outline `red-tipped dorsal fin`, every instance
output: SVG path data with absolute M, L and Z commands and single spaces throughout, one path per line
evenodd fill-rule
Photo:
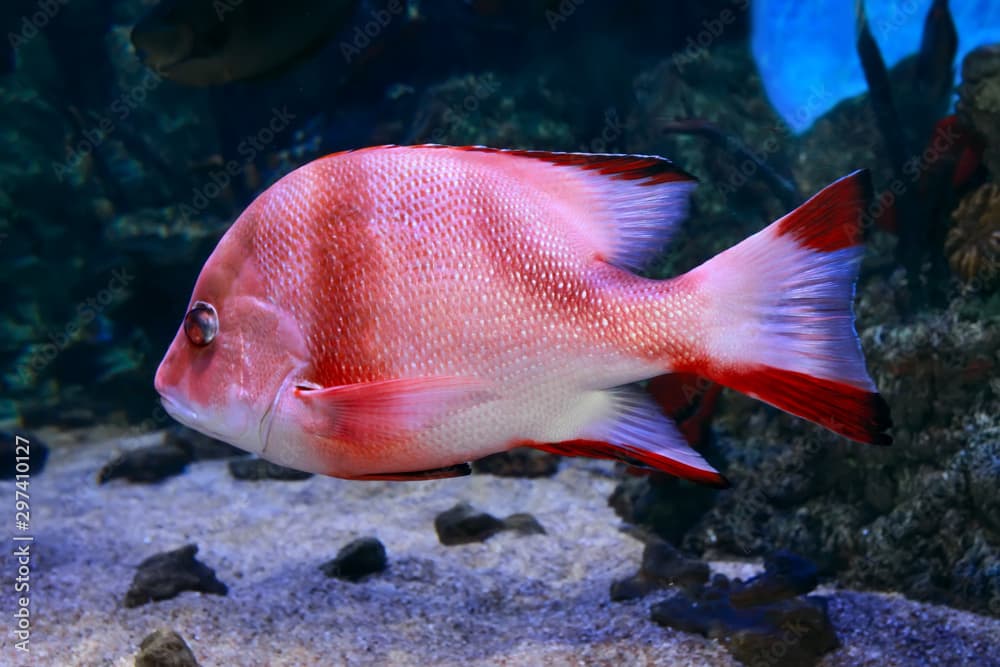
M 566 209 L 568 221 L 579 234 L 580 239 L 591 247 L 596 258 L 623 268 L 642 269 L 664 249 L 675 227 L 687 214 L 689 196 L 696 184 L 696 179 L 665 158 L 647 155 L 574 153 L 489 148 L 481 146 L 456 147 L 427 144 L 415 146 L 379 146 L 356 151 L 432 151 L 449 152 L 465 161 L 505 169 L 519 177 L 523 183 L 535 186 Z
M 729 487 L 728 481 L 699 454 L 689 447 L 674 425 L 650 398 L 637 389 L 624 387 L 605 392 L 610 408 L 608 414 L 582 429 L 579 438 L 553 443 L 518 442 L 517 445 L 525 445 L 564 456 L 579 456 L 620 460 L 633 466 L 651 469 L 719 488 Z

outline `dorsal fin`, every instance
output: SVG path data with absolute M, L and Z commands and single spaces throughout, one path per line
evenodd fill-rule
M 414 146 L 381 146 L 359 150 L 444 150 L 461 151 L 491 157 L 524 161 L 522 174 L 525 179 L 570 207 L 572 223 L 600 259 L 623 268 L 643 269 L 667 244 L 675 227 L 687 214 L 689 196 L 696 184 L 696 179 L 665 158 L 650 155 L 574 153 L 490 148 L 481 146 L 456 147 L 433 144 Z
M 689 196 L 696 184 L 696 179 L 669 160 L 658 156 L 631 154 L 602 154 L 494 149 L 478 146 L 467 146 L 460 150 L 496 153 L 548 163 L 566 170 L 554 170 L 555 186 L 562 195 L 569 180 L 575 180 L 584 213 L 575 221 L 583 235 L 595 244 L 595 250 L 603 260 L 620 267 L 637 270 L 643 268 L 666 247 L 676 226 L 687 216 Z M 532 179 L 545 187 L 544 179 Z

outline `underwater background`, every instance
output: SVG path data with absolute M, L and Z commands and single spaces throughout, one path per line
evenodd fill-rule
M 1000 665 L 1000 0 L 785 3 L 780 1 L 412 0 L 271 3 L 248 0 L 8 0 L 0 9 L 4 53 L 0 63 L 0 491 L 5 528 L 0 665 L 493 664 Z M 519 450 L 477 462 L 472 478 L 396 485 L 319 478 L 266 464 L 173 423 L 153 390 L 153 375 L 183 316 L 194 280 L 218 239 L 256 195 L 294 168 L 330 152 L 387 143 L 473 145 L 542 150 L 663 155 L 699 179 L 690 214 L 651 275 L 664 278 L 685 272 L 777 219 L 831 181 L 862 167 L 871 170 L 876 193 L 863 218 L 867 248 L 854 306 L 870 374 L 893 411 L 892 447 L 866 447 L 694 376 L 670 379 L 682 432 L 733 484 L 721 492 L 660 474 L 636 475 L 623 466 Z

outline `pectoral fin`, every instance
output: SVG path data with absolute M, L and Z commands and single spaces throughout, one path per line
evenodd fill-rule
M 447 376 L 435 377 L 407 378 L 319 388 L 297 387 L 294 391 L 307 409 L 309 416 L 304 426 L 307 430 L 320 435 L 345 439 L 377 438 L 411 433 L 430 427 L 451 412 L 477 403 L 490 395 L 488 384 L 476 378 Z

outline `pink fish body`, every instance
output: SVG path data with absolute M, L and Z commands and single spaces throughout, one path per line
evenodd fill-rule
M 660 157 L 549 153 L 432 146 L 384 146 L 331 155 L 302 166 L 265 191 L 236 220 L 207 261 L 195 285 L 188 313 L 157 373 L 155 383 L 168 412 L 181 422 L 286 466 L 346 478 L 416 479 L 463 474 L 467 462 L 524 443 L 565 454 L 616 458 L 708 483 L 725 484 L 722 478 L 684 439 L 637 382 L 672 372 L 695 373 L 817 422 L 854 440 L 888 445 L 889 411 L 868 376 L 852 319 L 853 288 L 862 251 L 860 218 L 868 193 L 862 171 L 841 179 L 780 220 L 687 274 L 660 282 L 633 273 L 657 255 L 685 213 L 694 179 Z

